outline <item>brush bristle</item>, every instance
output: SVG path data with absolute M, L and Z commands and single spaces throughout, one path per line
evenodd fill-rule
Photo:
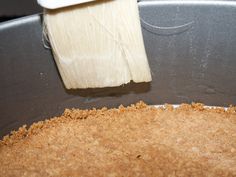
M 139 19 L 137 1 L 135 0 L 109 0 L 107 1 L 100 1 L 54 10 L 46 10 L 44 17 L 44 21 L 46 26 L 49 39 L 52 47 L 55 60 L 64 83 L 67 89 L 86 88 L 95 88 L 119 86 L 128 83 L 132 80 L 135 82 L 151 82 L 151 77 L 150 70 L 147 59 L 143 42 L 140 23 Z

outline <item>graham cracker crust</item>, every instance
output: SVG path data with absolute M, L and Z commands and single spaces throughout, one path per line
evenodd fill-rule
M 116 109 L 94 109 L 92 110 L 66 109 L 62 116 L 35 123 L 28 128 L 24 126 L 4 137 L 0 142 L 0 176 L 107 176 L 112 177 L 119 176 L 214 176 L 236 176 L 236 107 L 231 106 L 226 110 L 222 108 L 205 108 L 203 104 L 183 104 L 177 108 L 167 104 L 164 108 L 157 108 L 149 106 L 142 102 L 127 107 L 121 106 Z

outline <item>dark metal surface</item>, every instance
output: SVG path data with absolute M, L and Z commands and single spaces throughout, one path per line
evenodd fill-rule
M 178 104 L 184 102 L 202 102 L 208 105 L 225 106 L 236 103 L 236 2 L 223 1 L 174 1 L 141 1 L 139 4 L 145 44 L 153 76 L 153 82 L 150 84 L 131 84 L 117 88 L 95 89 L 70 91 L 65 90 L 57 70 L 50 51 L 44 48 L 42 42 L 42 28 L 40 15 L 36 15 L 0 24 L 0 136 L 7 134 L 10 130 L 15 129 L 23 124 L 27 124 L 50 117 L 61 114 L 65 108 L 82 108 L 101 107 L 105 106 L 112 107 L 122 104 L 127 105 L 135 102 L 139 100 L 143 100 L 150 104 L 160 104 L 167 103 Z

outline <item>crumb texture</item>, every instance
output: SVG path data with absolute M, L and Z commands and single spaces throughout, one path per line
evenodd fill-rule
M 174 108 L 170 105 L 167 105 L 163 108 L 154 108 L 141 102 L 127 107 L 120 106 L 118 109 L 82 110 L 74 109 L 70 110 L 66 110 L 62 116 L 54 118 L 33 124 L 28 128 L 25 126 L 5 137 L 0 143 L 0 176 L 85 176 L 106 176 L 110 177 L 133 176 L 197 176 L 201 177 L 206 176 L 236 176 L 236 107 L 231 107 L 227 110 L 219 108 L 215 109 L 205 108 L 202 104 L 182 105 L 178 108 Z

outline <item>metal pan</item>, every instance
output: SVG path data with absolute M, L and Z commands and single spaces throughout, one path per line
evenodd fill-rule
M 69 91 L 65 89 L 59 75 L 50 51 L 43 46 L 42 37 L 42 15 L 34 15 L 0 24 L 0 136 L 7 134 L 11 130 L 23 125 L 61 114 L 65 108 L 89 108 L 94 107 L 99 108 L 104 106 L 111 107 L 117 106 L 120 104 L 127 105 L 135 102 L 141 100 L 153 105 L 168 103 L 175 104 L 195 102 L 201 102 L 207 105 L 222 106 L 227 106 L 236 103 L 236 2 L 232 1 L 150 1 L 139 1 L 140 14 L 145 45 L 151 67 L 153 78 L 153 82 L 149 84 L 130 84 L 125 86 L 114 88 L 81 90 Z

